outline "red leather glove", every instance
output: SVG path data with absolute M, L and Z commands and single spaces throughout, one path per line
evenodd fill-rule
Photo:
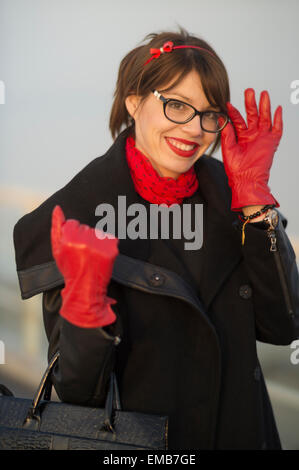
M 238 110 L 228 102 L 227 105 L 228 114 L 233 124 L 228 123 L 221 133 L 221 142 L 223 161 L 229 184 L 232 190 L 231 210 L 240 211 L 244 206 L 274 204 L 279 207 L 279 203 L 272 195 L 268 186 L 269 175 L 274 155 L 282 135 L 283 126 L 282 119 L 282 107 L 278 106 L 274 115 L 273 127 L 271 121 L 271 114 L 270 99 L 266 90 L 261 93 L 258 112 L 253 88 L 245 89 L 245 104 L 247 116 L 247 125 Z
M 80 225 L 78 221 L 70 219 L 66 221 L 60 206 L 55 206 L 52 216 L 51 239 L 53 255 L 65 281 L 65 287 L 62 291 L 62 306 L 60 310 L 60 315 L 76 326 L 87 328 L 101 327 L 112 323 L 116 320 L 116 316 L 111 307 L 117 301 L 106 296 L 107 287 L 111 278 L 114 262 L 118 252 L 118 239 L 109 234 L 109 238 L 100 239 L 96 237 L 95 230 L 86 225 Z

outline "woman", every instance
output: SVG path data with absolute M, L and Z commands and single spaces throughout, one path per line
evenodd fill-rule
M 299 334 L 298 274 L 294 253 L 284 229 L 287 221 L 275 207 L 280 207 L 267 185 L 273 157 L 282 133 L 282 110 L 278 106 L 272 122 L 268 92 L 262 92 L 258 111 L 253 89 L 245 90 L 246 122 L 229 101 L 229 86 L 225 66 L 208 43 L 182 30 L 149 35 L 146 43 L 131 51 L 121 62 L 109 127 L 116 141 L 105 155 L 93 161 L 60 190 L 15 225 L 14 236 L 17 267 L 23 299 L 43 291 L 43 310 L 46 333 L 49 340 L 49 358 L 59 349 L 60 357 L 54 375 L 55 388 L 61 400 L 82 405 L 103 406 L 111 369 L 116 371 L 123 409 L 169 416 L 169 449 L 280 449 L 281 445 L 256 349 L 256 341 L 288 346 Z M 156 239 L 150 231 L 154 224 L 150 209 L 157 206 L 180 209 L 170 217 L 170 235 L 166 238 L 161 219 Z M 135 209 L 145 207 L 146 218 L 142 217 L 143 236 L 136 236 Z M 191 238 L 184 231 L 189 222 L 195 235 L 201 231 L 201 242 L 186 249 L 185 243 Z M 114 220 L 106 219 L 109 236 L 105 240 L 99 216 L 113 207 Z M 210 155 L 221 144 L 224 164 Z M 175 237 L 177 228 L 183 228 L 183 236 Z M 124 200 L 128 210 L 124 224 Z

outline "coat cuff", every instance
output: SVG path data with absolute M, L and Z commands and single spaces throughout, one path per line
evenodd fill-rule
M 46 291 L 58 286 L 64 285 L 64 279 L 62 275 L 58 269 L 55 261 L 51 261 L 51 262 L 40 264 L 24 270 L 19 270 L 17 272 L 22 299 L 27 299 L 42 292 Z

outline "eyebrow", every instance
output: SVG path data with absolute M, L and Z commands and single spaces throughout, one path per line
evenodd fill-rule
M 163 91 L 162 89 L 161 94 L 165 93 L 170 94 L 177 96 L 181 98 L 185 101 L 187 101 L 193 104 L 191 99 L 190 98 L 183 95 L 179 93 L 174 92 L 176 91 L 167 90 Z M 214 106 L 211 105 L 204 108 L 203 107 L 203 111 L 207 110 L 211 110 L 219 107 L 215 105 L 216 106 Z

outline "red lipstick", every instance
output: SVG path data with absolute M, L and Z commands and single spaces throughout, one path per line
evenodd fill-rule
M 199 146 L 200 145 L 194 142 L 188 141 L 184 139 L 174 138 L 170 138 L 172 139 L 187 145 L 192 145 L 196 146 L 192 149 L 188 151 L 180 149 L 173 145 L 169 140 L 170 139 L 166 137 L 165 139 L 168 145 L 171 149 L 174 152 L 178 155 L 184 157 L 192 157 L 197 151 Z

